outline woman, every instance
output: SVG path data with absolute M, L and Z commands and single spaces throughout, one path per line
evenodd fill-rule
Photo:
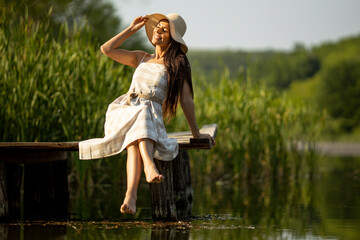
M 174 160 L 178 153 L 178 145 L 176 139 L 168 138 L 163 120 L 163 114 L 170 119 L 174 116 L 179 102 L 185 115 L 191 131 L 194 137 L 208 137 L 215 143 L 211 136 L 200 133 L 196 122 L 194 110 L 193 95 L 190 67 L 186 54 L 188 48 L 182 38 L 186 30 L 185 21 L 177 14 L 170 14 L 166 16 L 161 14 L 154 14 L 135 18 L 129 27 L 102 45 L 101 50 L 105 55 L 122 64 L 128 65 L 136 68 L 133 77 L 129 92 L 121 96 L 109 105 L 106 115 L 105 130 L 105 137 L 80 142 L 79 147 L 80 159 L 90 159 L 106 157 L 120 153 L 125 149 L 127 150 L 127 189 L 124 201 L 120 209 L 121 212 L 135 214 L 136 208 L 137 190 L 143 165 L 147 183 L 161 183 L 165 177 L 158 172 L 153 158 L 166 161 Z M 117 48 L 127 39 L 144 26 L 150 42 L 155 46 L 155 54 L 149 54 L 143 51 L 130 51 Z

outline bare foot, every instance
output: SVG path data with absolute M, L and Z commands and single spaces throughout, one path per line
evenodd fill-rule
M 125 197 L 124 201 L 121 207 L 120 208 L 120 212 L 126 214 L 135 214 L 136 212 L 136 199 L 132 198 Z
M 148 166 L 144 166 L 144 170 L 146 178 L 146 181 L 149 183 L 159 183 L 163 182 L 164 178 L 164 176 L 160 174 L 159 174 L 158 170 L 157 170 L 155 165 L 150 165 Z

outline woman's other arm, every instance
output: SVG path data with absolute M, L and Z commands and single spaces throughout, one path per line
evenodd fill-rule
M 122 64 L 128 65 L 133 67 L 137 67 L 140 61 L 143 57 L 145 53 L 142 51 L 131 51 L 123 49 L 117 49 L 124 41 L 135 33 L 145 25 L 147 18 L 142 17 L 138 17 L 133 20 L 130 26 L 109 40 L 100 47 L 102 53 L 116 61 Z
M 180 97 L 180 103 L 189 126 L 192 134 L 195 138 L 210 138 L 212 142 L 213 145 L 215 145 L 215 140 L 208 134 L 201 134 L 198 127 L 196 120 L 195 113 L 195 109 L 193 100 L 190 88 L 187 82 L 185 80 L 184 84 Z

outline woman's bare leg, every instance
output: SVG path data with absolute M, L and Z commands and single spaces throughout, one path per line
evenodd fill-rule
M 141 156 L 139 151 L 139 147 L 137 142 L 135 142 L 127 147 L 127 162 L 126 166 L 127 172 L 127 189 L 124 201 L 120 209 L 121 213 L 126 213 L 135 214 L 136 210 L 137 191 L 141 174 L 142 167 L 142 163 Z
M 159 173 L 154 162 L 153 156 L 154 152 L 154 141 L 149 139 L 140 139 L 139 142 L 139 148 L 142 160 L 143 160 L 144 166 L 144 170 L 146 177 L 146 181 L 150 183 L 160 183 L 164 180 L 164 176 L 160 174 Z

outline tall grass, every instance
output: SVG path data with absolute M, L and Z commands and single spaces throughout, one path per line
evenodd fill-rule
M 51 25 L 47 22 L 35 22 L 25 14 L 17 17 L 12 10 L 3 8 L 1 10 L 0 26 L 0 56 L 0 141 L 77 141 L 95 137 L 102 137 L 107 105 L 118 96 L 127 91 L 130 84 L 132 70 L 122 65 L 116 64 L 100 53 L 99 46 L 93 41 L 88 26 L 74 26 L 71 32 L 67 24 L 63 24 L 56 38 L 52 34 Z M 102 173 L 103 161 L 98 161 L 96 166 L 88 162 L 79 162 L 76 153 L 71 162 L 71 179 L 76 179 L 77 183 L 98 182 L 106 176 L 108 180 L 112 175 Z
M 97 45 L 92 41 L 91 34 L 86 26 L 75 26 L 71 33 L 67 25 L 63 24 L 57 40 L 50 35 L 51 29 L 50 24 L 35 22 L 28 17 L 20 18 L 16 17 L 2 9 L 0 37 L 0 52 L 1 56 L 0 69 L 0 89 L 1 123 L 0 134 L 2 141 L 70 141 L 103 136 L 104 113 L 109 102 L 122 93 L 126 91 L 131 80 L 131 73 L 129 69 L 120 65 L 114 67 L 114 63 L 101 54 Z
M 196 96 L 196 103 L 197 114 L 200 124 L 217 123 L 218 127 L 217 146 L 211 151 L 192 151 L 193 159 L 198 159 L 193 161 L 195 176 L 212 176 L 212 179 L 226 180 L 230 178 L 239 180 L 243 179 L 258 180 L 270 177 L 276 180 L 280 178 L 287 179 L 291 177 L 295 179 L 302 174 L 312 173 L 316 169 L 314 151 L 300 152 L 296 146 L 299 141 L 303 142 L 311 147 L 319 134 L 323 123 L 323 114 L 319 113 L 303 104 L 290 102 L 282 95 L 276 92 L 252 86 L 250 80 L 241 78 L 230 80 L 226 67 L 217 83 L 209 83 L 200 75 L 194 77 Z
M 71 32 L 65 23 L 56 37 L 50 36 L 51 26 L 47 23 L 34 22 L 31 18 L 15 16 L 10 10 L 2 9 L 0 36 L 0 52 L 1 56 L 0 67 L 0 131 L 1 141 L 76 141 L 96 137 L 102 137 L 106 108 L 111 101 L 121 94 L 127 91 L 131 80 L 132 70 L 117 64 L 100 53 L 99 46 L 92 41 L 91 34 L 87 26 L 76 26 Z M 193 158 L 192 163 L 195 176 L 209 176 L 213 179 L 259 179 L 285 177 L 296 177 L 307 169 L 314 168 L 314 163 L 303 161 L 303 155 L 294 150 L 294 142 L 302 140 L 308 143 L 312 141 L 317 131 L 316 126 L 321 116 L 302 105 L 294 105 L 275 92 L 257 88 L 242 79 L 230 80 L 225 68 L 218 81 L 210 84 L 201 73 L 194 73 L 196 114 L 199 124 L 218 123 L 217 147 L 212 150 L 191 151 Z M 72 176 L 80 183 L 87 181 L 102 183 L 105 177 L 110 181 L 118 176 L 119 167 L 123 162 L 109 160 L 93 162 L 79 162 L 76 157 L 72 160 L 73 168 Z M 168 131 L 188 130 L 184 116 L 180 111 L 177 118 L 167 125 Z

